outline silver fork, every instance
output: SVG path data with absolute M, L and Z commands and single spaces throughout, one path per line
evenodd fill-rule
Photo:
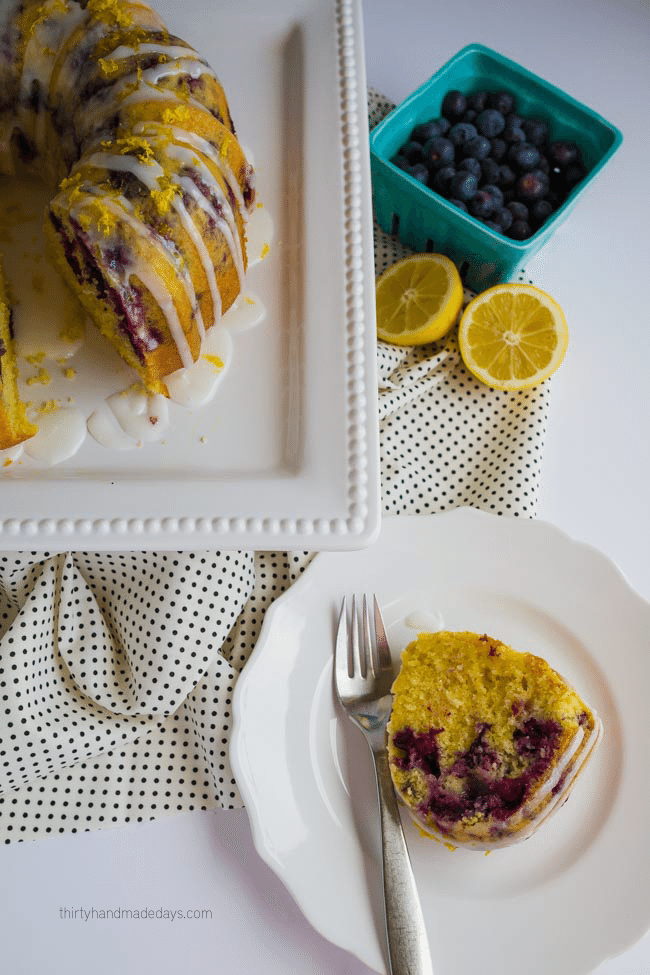
M 367 739 L 374 760 L 380 809 L 385 917 L 390 975 L 433 975 L 426 928 L 399 814 L 398 805 L 390 774 L 386 744 L 386 728 L 391 708 L 391 687 L 394 675 L 388 644 L 377 600 L 373 595 L 373 624 L 372 628 L 366 597 L 358 614 L 354 595 L 348 620 L 347 601 L 343 600 L 338 627 L 335 651 L 335 689 L 342 707 Z

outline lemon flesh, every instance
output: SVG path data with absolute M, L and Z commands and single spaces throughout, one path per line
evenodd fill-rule
M 506 283 L 489 289 L 470 302 L 463 314 L 459 328 L 459 344 L 462 358 L 469 371 L 477 378 L 492 388 L 504 390 L 515 390 L 531 388 L 551 376 L 562 362 L 568 345 L 568 327 L 562 310 L 555 300 L 535 286 L 522 283 Z
M 463 291 L 459 273 L 452 261 L 443 255 L 435 254 L 421 254 L 403 259 L 388 269 L 376 283 L 377 334 L 379 339 L 396 345 L 413 346 L 436 341 L 448 333 L 457 320 L 462 307 Z

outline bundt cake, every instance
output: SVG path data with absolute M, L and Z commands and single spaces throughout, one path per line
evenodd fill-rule
M 197 360 L 203 336 L 238 296 L 247 264 L 244 222 L 254 203 L 253 172 L 236 137 L 224 91 L 211 68 L 186 42 L 170 34 L 158 15 L 143 3 L 124 0 L 9 0 L 0 38 L 0 174 L 9 176 L 21 169 L 38 175 L 52 186 L 52 198 L 45 215 L 45 232 L 50 258 L 91 319 L 150 389 L 164 390 L 163 377 Z
M 492 637 L 466 632 L 421 633 L 405 650 L 393 690 L 394 697 L 387 742 L 391 772 L 398 794 L 423 831 L 452 845 L 488 850 L 526 838 L 562 803 L 601 735 L 601 721 L 562 677 L 540 657 L 516 651 Z

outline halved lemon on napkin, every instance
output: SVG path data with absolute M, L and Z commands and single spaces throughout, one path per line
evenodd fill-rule
M 435 341 L 443 337 L 455 323 L 462 308 L 463 290 L 458 270 L 452 261 L 446 256 L 432 253 L 415 255 L 399 261 L 383 273 L 376 283 L 377 336 L 380 340 L 403 346 L 415 346 Z
M 493 287 L 480 294 L 468 304 L 461 318 L 459 329 L 459 344 L 462 357 L 469 371 L 477 378 L 492 388 L 502 390 L 519 390 L 531 388 L 551 376 L 561 364 L 568 346 L 568 328 L 562 309 L 553 298 L 535 286 L 524 283 L 505 283 Z

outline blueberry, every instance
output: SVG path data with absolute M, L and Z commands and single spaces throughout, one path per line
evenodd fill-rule
M 579 152 L 578 148 L 574 143 L 563 140 L 551 142 L 548 148 L 548 156 L 551 166 L 556 166 L 560 168 L 565 168 L 574 163 L 579 159 Z
M 542 119 L 536 118 L 528 118 L 523 121 L 522 126 L 528 142 L 536 146 L 541 146 L 547 141 L 549 133 L 547 124 Z
M 567 191 L 572 189 L 586 176 L 586 171 L 582 165 L 577 163 L 567 167 L 564 174 L 564 181 Z
M 447 120 L 434 119 L 427 122 L 416 125 L 411 134 L 410 139 L 424 145 L 428 139 L 445 134 L 449 127 Z
M 431 169 L 434 170 L 450 164 L 454 161 L 455 151 L 453 144 L 447 139 L 441 136 L 437 136 L 428 140 L 423 147 L 423 155 L 425 164 Z
M 488 96 L 487 103 L 488 107 L 498 110 L 504 116 L 508 114 L 514 110 L 514 97 L 508 92 L 502 91 L 500 92 L 490 93 Z
M 523 128 L 524 117 L 515 112 L 510 112 L 506 117 L 505 121 L 507 126 L 511 128 Z
M 540 160 L 538 164 L 538 168 L 548 175 L 551 169 L 550 164 L 546 156 L 542 153 L 540 157 Z
M 492 158 L 499 162 L 504 158 L 507 150 L 507 144 L 503 138 L 495 138 L 491 140 L 491 150 L 490 154 Z
M 494 138 L 500 135 L 503 131 L 505 127 L 505 120 L 503 114 L 496 109 L 485 109 L 478 117 L 476 123 L 479 133 L 489 138 Z
M 516 186 L 516 192 L 517 196 L 524 200 L 534 201 L 543 197 L 548 189 L 548 185 L 543 180 L 540 176 L 528 171 L 522 175 L 518 180 Z
M 492 184 L 497 184 L 500 166 L 497 161 L 489 156 L 480 162 L 482 182 Z
M 464 171 L 459 171 L 452 180 L 450 186 L 450 198 L 460 200 L 463 202 L 468 202 L 472 199 L 476 192 L 478 187 L 478 180 L 476 176 L 471 173 Z
M 539 178 L 544 188 L 543 196 L 546 196 L 550 188 L 550 182 L 549 177 L 540 167 L 535 169 L 531 170 L 529 174 Z
M 512 239 L 522 241 L 530 237 L 532 233 L 531 229 L 528 223 L 522 220 L 514 220 L 508 231 L 508 236 Z
M 457 199 L 451 198 L 447 201 L 460 210 L 466 213 L 468 212 L 468 207 L 464 201 Z
M 463 170 L 472 173 L 479 181 L 482 177 L 482 164 L 477 159 L 470 157 L 466 157 L 459 162 L 458 167 L 459 170 Z
M 553 203 L 546 199 L 540 199 L 534 203 L 531 212 L 531 224 L 536 227 L 539 227 L 545 223 L 554 211 Z
M 461 148 L 462 156 L 474 158 L 480 161 L 488 156 L 491 148 L 490 142 L 485 136 L 477 135 L 466 142 Z
M 510 210 L 515 221 L 528 222 L 529 218 L 529 211 L 527 206 L 523 203 L 519 201 L 511 201 L 506 205 L 508 210 Z
M 447 137 L 455 147 L 461 146 L 470 139 L 475 137 L 478 133 L 476 127 L 472 124 L 465 122 L 460 122 L 453 125 L 448 132 Z
M 402 170 L 406 170 L 410 168 L 410 164 L 406 157 L 399 153 L 390 159 L 391 162 L 397 167 Z
M 431 186 L 439 193 L 444 196 L 447 196 L 451 181 L 456 174 L 456 169 L 452 166 L 444 166 L 436 171 L 430 183 Z
M 480 219 L 488 219 L 495 210 L 495 204 L 491 194 L 480 188 L 475 194 L 469 203 L 469 212 L 474 216 Z
M 486 107 L 488 96 L 488 91 L 480 90 L 468 96 L 468 103 L 470 107 L 478 113 L 482 112 Z
M 502 233 L 502 229 L 498 222 L 493 219 L 483 219 L 481 222 L 487 227 L 495 232 Z
M 464 94 L 457 90 L 452 90 L 447 93 L 443 100 L 441 114 L 451 121 L 456 121 L 461 118 L 467 107 L 467 100 Z
M 412 165 L 418 162 L 422 162 L 423 158 L 422 144 L 414 140 L 410 140 L 403 145 L 399 152 L 399 154 L 406 158 L 411 165 Z
M 466 122 L 472 124 L 474 124 L 479 112 L 472 108 L 468 108 L 463 115 L 461 119 L 462 122 Z
M 512 224 L 514 219 L 511 211 L 506 207 L 498 207 L 494 212 L 491 219 L 496 223 L 502 232 L 506 232 Z
M 523 142 L 512 145 L 508 152 L 508 161 L 514 165 L 519 171 L 528 171 L 536 168 L 540 160 L 540 154 L 538 149 L 530 143 Z
M 494 203 L 495 207 L 502 207 L 504 202 L 503 198 L 503 194 L 500 188 L 493 184 L 488 184 L 483 185 L 482 190 L 490 195 Z
M 516 176 L 513 170 L 506 164 L 498 166 L 498 175 L 495 181 L 497 185 L 503 189 L 513 187 L 516 181 Z
M 525 133 L 521 127 L 512 126 L 507 123 L 502 133 L 502 138 L 509 143 L 521 143 L 525 142 Z
M 426 165 L 422 163 L 417 163 L 405 170 L 410 176 L 419 182 L 426 185 L 429 178 L 429 171 Z

